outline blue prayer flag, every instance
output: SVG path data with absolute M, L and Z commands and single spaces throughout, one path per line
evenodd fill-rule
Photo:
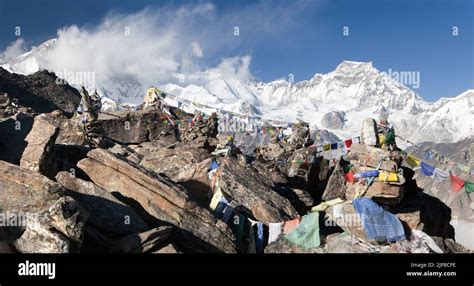
M 424 162 L 421 162 L 421 170 L 423 174 L 427 176 L 431 176 L 433 175 L 435 171 L 435 167 L 428 164 Z

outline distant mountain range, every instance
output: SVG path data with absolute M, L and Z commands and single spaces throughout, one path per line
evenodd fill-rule
M 316 74 L 313 78 L 296 83 L 280 80 L 266 83 L 250 80 L 244 81 L 226 77 L 214 69 L 193 74 L 192 84 L 181 84 L 170 83 L 158 87 L 166 92 L 194 102 L 244 114 L 259 115 L 266 118 L 292 122 L 299 119 L 309 122 L 313 130 L 324 129 L 336 134 L 340 139 L 350 138 L 358 135 L 363 118 L 386 116 L 395 127 L 398 134 L 414 142 L 429 141 L 439 143 L 450 143 L 473 137 L 474 131 L 474 90 L 470 89 L 455 97 L 449 98 L 442 98 L 434 102 L 426 101 L 412 90 L 398 82 L 388 75 L 377 70 L 371 63 L 344 61 L 332 72 L 325 74 Z M 107 107 L 118 106 L 123 103 L 141 104 L 146 87 L 135 79 L 120 80 L 111 78 L 95 84 L 106 98 Z M 43 66 L 42 56 L 55 46 L 56 40 L 52 39 L 1 66 L 10 72 L 28 75 L 47 67 Z

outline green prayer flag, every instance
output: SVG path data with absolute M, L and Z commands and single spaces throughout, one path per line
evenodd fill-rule
M 289 233 L 284 237 L 289 243 L 300 247 L 304 249 L 316 248 L 320 246 L 319 223 L 319 212 L 312 212 L 312 213 L 305 215 L 302 219 L 298 227 Z
M 466 181 L 464 185 L 465 191 L 468 193 L 474 192 L 474 183 L 468 182 Z

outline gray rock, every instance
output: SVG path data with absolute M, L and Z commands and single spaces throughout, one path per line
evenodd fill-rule
M 52 231 L 46 226 L 42 224 L 38 223 L 33 223 L 27 225 L 26 229 L 22 236 L 17 240 L 16 240 L 14 244 L 17 250 L 23 253 L 69 253 L 71 248 L 71 243 L 67 237 L 58 232 Z
M 324 253 L 324 249 L 321 247 L 309 249 L 304 249 L 294 245 L 290 244 L 284 237 L 285 236 L 280 236 L 277 240 L 268 245 L 267 246 L 264 251 L 266 253 L 285 253 L 289 254 L 293 253 Z
M 345 124 L 346 119 L 346 115 L 345 112 L 341 111 L 332 111 L 327 113 L 321 118 L 321 123 L 324 128 L 333 129 L 343 129 Z
M 44 225 L 48 225 L 64 235 L 69 239 L 79 246 L 82 244 L 83 236 L 83 229 L 89 215 L 79 204 L 79 203 L 72 198 L 65 195 L 58 200 L 46 211 L 40 215 L 40 222 Z
M 345 232 L 343 233 L 337 233 L 329 235 L 326 239 L 326 252 L 329 253 L 371 253 L 368 249 L 363 247 L 359 241 Z
M 66 114 L 71 115 L 75 112 L 80 102 L 80 94 L 76 89 L 66 84 L 57 84 L 57 78 L 55 74 L 45 70 L 37 72 L 31 75 L 26 76 L 9 72 L 0 67 L 0 89 L 4 92 L 8 93 L 9 97 L 18 99 L 19 105 L 29 107 L 34 111 L 38 113 L 46 113 L 59 109 L 65 112 Z
M 118 200 L 110 193 L 91 182 L 85 181 L 72 176 L 67 172 L 61 172 L 56 175 L 56 180 L 67 189 L 67 194 L 79 202 L 89 214 L 89 218 L 88 222 L 107 234 L 114 235 L 124 235 L 138 232 L 142 232 L 148 229 L 148 227 L 132 208 Z

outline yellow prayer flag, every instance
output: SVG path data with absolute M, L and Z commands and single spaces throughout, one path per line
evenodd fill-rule
M 378 177 L 380 181 L 397 182 L 398 182 L 398 174 L 395 172 L 379 172 L 379 177 Z
M 330 144 L 325 144 L 323 147 L 323 151 L 329 151 L 330 149 Z
M 406 161 L 408 165 L 412 168 L 414 168 L 420 165 L 421 161 L 421 160 L 417 158 L 412 155 L 408 154 Z

